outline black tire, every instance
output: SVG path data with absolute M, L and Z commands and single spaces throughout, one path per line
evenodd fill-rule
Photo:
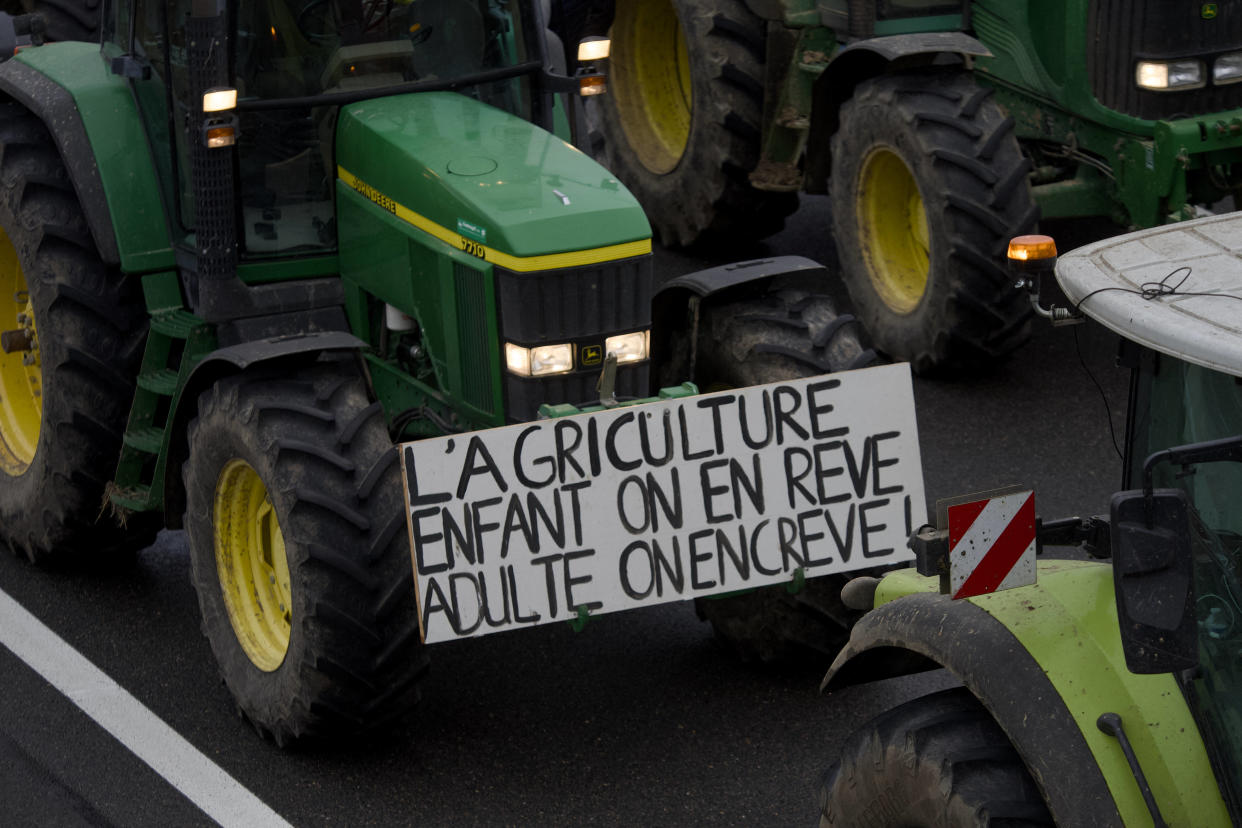
M 335 737 L 372 732 L 400 717 L 416 703 L 428 660 L 420 639 L 397 453 L 388 436 L 380 403 L 370 401 L 353 359 L 324 357 L 314 363 L 253 370 L 221 381 L 199 398 L 199 413 L 189 430 L 189 458 L 184 468 L 192 575 L 202 614 L 202 624 L 224 680 L 241 714 L 264 736 L 282 746 L 302 737 Z M 265 670 L 241 645 L 230 614 L 217 560 L 215 525 L 228 526 L 219 496 L 230 492 L 224 473 L 237 459 L 247 464 L 265 489 L 278 524 L 288 573 L 285 648 Z
M 766 24 L 740 0 L 638 0 L 617 3 L 613 25 L 608 94 L 592 100 L 590 152 L 628 187 L 641 202 L 660 241 L 671 246 L 692 244 L 699 240 L 733 244 L 763 238 L 782 229 L 785 217 L 797 209 L 797 192 L 765 192 L 752 187 L 749 176 L 759 162 L 762 131 Z M 678 48 L 686 48 L 688 72 L 679 67 Z
M 147 327 L 140 285 L 101 260 L 68 174 L 50 134 L 39 120 L 15 103 L 0 101 L 0 246 L 16 254 L 16 267 L 0 254 L 4 295 L 0 299 L 0 330 L 20 329 L 17 279 L 25 282 L 36 331 L 35 351 L 0 355 L 0 365 L 11 371 L 23 357 L 38 359 L 37 374 L 31 381 L 41 385 L 34 416 L 25 416 L 25 428 L 12 418 L 22 399 L 6 393 L 0 403 L 0 536 L 16 551 L 39 563 L 53 559 L 102 561 L 123 550 L 142 548 L 155 537 L 151 519 L 136 515 L 125 530 L 104 512 L 105 490 L 116 469 Z
M 75 40 L 98 41 L 101 6 L 100 0 L 0 0 L 0 12 L 15 16 L 36 12 L 42 14 L 46 24 L 45 37 L 50 40 Z
M 877 356 L 859 338 L 858 325 L 851 315 L 837 313 L 829 297 L 787 288 L 728 303 L 705 306 L 701 312 L 695 379 L 703 390 L 725 387 L 742 387 L 874 365 Z M 710 622 L 716 635 L 746 663 L 778 663 L 810 655 L 830 660 L 844 644 L 859 613 L 845 607 L 840 598 L 841 587 L 859 572 L 818 576 L 807 580 L 800 590 L 792 593 L 787 585 L 776 585 L 725 597 L 697 599 L 695 608 L 700 618 Z
M 969 826 L 1002 826 L 1016 828 L 1055 825 L 1038 787 L 1014 747 L 983 705 L 966 688 L 954 688 L 919 698 L 886 711 L 846 738 L 841 759 L 828 770 L 821 794 L 821 828 L 847 828 L 851 826 L 899 826 L 903 828 L 965 828 Z
M 22 5 L 26 12 L 37 12 L 42 15 L 46 23 L 45 38 L 54 41 L 75 41 L 100 42 L 100 28 L 101 0 L 21 0 L 12 5 Z
M 839 131 L 833 136 L 830 186 L 834 231 L 842 273 L 859 316 L 880 349 L 924 374 L 987 365 L 1004 357 L 1029 338 L 1031 310 L 1027 296 L 1014 288 L 1004 265 L 1006 244 L 1013 236 L 1033 232 L 1039 215 L 1027 179 L 1029 164 L 1019 149 L 1012 122 L 968 73 L 950 70 L 881 76 L 862 83 L 841 109 Z

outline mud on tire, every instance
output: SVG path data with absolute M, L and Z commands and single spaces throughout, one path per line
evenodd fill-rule
M 101 260 L 67 172 L 50 134 L 38 119 L 15 103 L 0 101 L 0 241 L 16 256 L 0 277 L 10 292 L 0 298 L 0 308 L 25 313 L 18 279 L 24 282 L 37 333 L 35 348 L 27 353 L 0 354 L 8 371 L 24 357 L 37 360 L 38 405 L 22 417 L 13 419 L 14 396 L 2 400 L 0 443 L 28 443 L 37 434 L 33 457 L 25 447 L 0 466 L 0 535 L 12 548 L 37 562 L 54 558 L 100 560 L 127 549 L 143 548 L 157 531 L 150 519 L 136 515 L 125 530 L 103 511 L 105 488 L 115 471 L 147 327 L 140 285 Z M 0 319 L 0 331 L 23 326 L 16 318 Z
M 199 598 L 203 629 L 239 710 L 261 733 L 281 745 L 302 737 L 370 733 L 408 711 L 418 699 L 418 683 L 428 664 L 420 639 L 402 500 L 399 458 L 388 436 L 380 403 L 370 401 L 353 359 L 323 357 L 314 363 L 257 370 L 222 380 L 200 398 L 198 415 L 189 430 L 190 457 L 184 468 L 193 581 Z M 289 605 L 284 652 L 263 670 L 242 645 L 222 587 L 216 536 L 226 525 L 225 471 L 233 461 L 243 461 L 258 475 L 279 526 L 287 572 Z
M 705 306 L 701 312 L 695 378 L 705 392 L 722 387 L 741 387 L 874 365 L 877 357 L 860 338 L 858 324 L 850 314 L 839 314 L 828 297 L 793 288 L 782 288 L 732 302 Z M 711 623 L 717 636 L 745 662 L 772 663 L 810 654 L 831 659 L 848 638 L 849 631 L 859 614 L 845 607 L 840 598 L 841 586 L 857 573 L 813 577 L 795 592 L 786 585 L 775 585 L 727 597 L 698 599 L 695 606 L 700 618 Z
M 52 41 L 74 40 L 98 42 L 100 38 L 99 28 L 102 0 L 3 0 L 0 4 L 0 11 L 13 15 L 37 12 L 43 16 L 46 24 L 45 37 Z
M 1014 236 L 1033 231 L 1038 215 L 1027 180 L 1029 162 L 1022 156 L 1010 119 L 1003 114 L 985 89 L 960 70 L 882 76 L 863 82 L 841 109 L 840 128 L 833 138 L 830 186 L 834 233 L 843 276 L 858 314 L 879 348 L 895 358 L 910 361 L 920 374 L 988 364 L 1004 356 L 1028 339 L 1031 311 L 1026 296 L 1014 289 L 1004 266 L 1005 245 Z
M 965 688 L 954 688 L 913 700 L 884 713 L 847 737 L 840 760 L 827 771 L 821 794 L 821 828 L 848 828 L 852 826 L 909 826 L 913 828 L 961 828 L 965 826 L 1002 826 L 1016 828 L 1054 825 L 1038 788 L 1014 747 L 981 703 Z
M 763 117 L 765 25 L 741 0 L 636 0 L 618 3 L 612 30 L 609 93 L 591 101 L 589 151 L 630 189 L 641 202 L 660 241 L 667 245 L 689 245 L 699 240 L 732 243 L 763 238 L 780 230 L 799 202 L 796 192 L 771 192 L 754 189 L 748 177 L 759 161 Z M 684 47 L 684 63 L 678 51 Z

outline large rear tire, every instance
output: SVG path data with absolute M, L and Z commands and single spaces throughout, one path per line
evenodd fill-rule
M 43 16 L 46 24 L 45 37 L 52 41 L 73 40 L 98 42 L 100 38 L 99 28 L 102 0 L 3 0 L 0 4 L 0 11 L 13 15 L 37 12 Z
M 884 713 L 847 737 L 840 760 L 828 771 L 821 797 L 821 828 L 849 828 L 853 826 L 891 826 L 905 828 L 964 828 L 968 826 L 1004 826 L 1008 828 L 1050 826 L 1054 823 L 1036 783 L 1003 731 L 983 706 L 966 688 L 955 688 L 913 700 Z
M 115 551 L 145 547 L 156 533 L 149 520 L 134 519 L 126 531 L 104 514 L 105 488 L 115 472 L 146 331 L 144 305 L 138 283 L 102 262 L 64 165 L 45 126 L 18 104 L 0 102 L 0 331 L 6 332 L 11 352 L 0 352 L 0 538 L 35 562 L 55 558 L 100 560 Z
M 609 71 L 609 93 L 593 101 L 591 153 L 626 185 L 641 202 L 658 237 L 666 245 L 689 245 L 701 239 L 731 243 L 760 239 L 778 231 L 797 206 L 797 192 L 771 192 L 754 189 L 748 178 L 759 162 L 763 118 L 765 23 L 740 0 L 634 0 L 616 3 Z
M 420 638 L 397 455 L 387 434 L 380 403 L 371 403 L 352 360 L 325 358 L 303 366 L 255 370 L 221 381 L 200 398 L 199 413 L 189 430 L 190 457 L 184 468 L 192 575 L 201 608 L 203 629 L 239 711 L 264 735 L 282 746 L 301 737 L 370 733 L 406 713 L 418 699 L 418 683 L 428 664 Z
M 849 314 L 838 314 L 830 298 L 787 287 L 757 296 L 702 308 L 695 379 L 703 390 L 748 386 L 874 365 L 876 355 L 859 339 L 857 322 Z M 840 598 L 841 587 L 857 573 L 818 576 L 807 580 L 799 589 L 780 584 L 726 597 L 697 599 L 696 609 L 701 619 L 710 621 L 717 636 L 746 663 L 775 663 L 809 655 L 831 659 L 845 642 L 859 614 L 845 607 Z
M 843 277 L 860 317 L 880 349 L 924 373 L 979 366 L 1000 360 L 1028 339 L 1031 311 L 1027 297 L 1014 288 L 1004 266 L 1004 247 L 1013 236 L 1033 232 L 1038 215 L 1027 180 L 1029 166 L 1014 136 L 1013 123 L 991 99 L 991 90 L 978 86 L 965 72 L 952 70 L 881 76 L 862 83 L 841 109 L 839 131 L 833 136 L 830 187 L 835 239 Z

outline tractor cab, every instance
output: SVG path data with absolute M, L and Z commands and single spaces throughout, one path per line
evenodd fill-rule
M 1242 323 L 1242 213 L 1233 213 L 1104 241 L 1062 258 L 1056 275 L 1072 306 L 1122 336 L 1124 361 L 1133 367 L 1122 492 L 1114 496 L 1112 542 L 1120 624 L 1128 662 L 1134 672 L 1157 673 L 1173 667 L 1235 817 L 1242 812 L 1242 618 Z M 1162 537 L 1168 559 L 1150 560 L 1150 539 Z M 1133 512 L 1147 526 L 1128 527 L 1121 512 Z
M 194 232 L 199 219 L 193 158 L 199 151 L 236 145 L 236 193 L 242 210 L 237 234 L 243 256 L 334 250 L 333 182 L 336 170 L 334 144 L 337 119 L 341 105 L 404 92 L 450 89 L 552 130 L 557 111 L 564 131 L 564 111 L 547 90 L 543 30 L 536 8 L 527 0 L 412 0 L 381 2 L 354 0 L 265 0 L 256 3 L 115 1 L 103 21 L 104 52 L 114 71 L 131 78 L 155 153 L 174 238 Z

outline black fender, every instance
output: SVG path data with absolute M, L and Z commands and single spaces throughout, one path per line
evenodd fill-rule
M 864 80 L 889 72 L 953 61 L 968 65 L 970 58 L 991 56 L 991 52 L 980 40 L 962 32 L 930 32 L 870 38 L 854 42 L 837 51 L 813 86 L 811 122 L 807 145 L 805 186 L 808 192 L 825 193 L 831 165 L 830 141 L 839 126 L 839 107 L 851 97 L 856 86 Z
M 25 63 L 10 60 L 0 63 L 0 94 L 17 102 L 43 121 L 56 142 L 57 148 L 68 172 L 97 248 L 104 262 L 111 265 L 120 265 L 120 253 L 98 166 L 80 112 L 69 91 Z
M 1001 622 L 974 604 L 931 592 L 904 596 L 867 613 L 853 628 L 849 643 L 836 657 L 820 687 L 828 693 L 843 686 L 943 667 L 955 676 L 980 700 L 1003 729 L 1040 786 L 1057 825 L 1122 826 L 1122 821 L 1099 765 L 1068 708 L 1037 661 Z
M 188 424 L 197 413 L 197 398 L 204 391 L 225 377 L 245 371 L 257 365 L 283 360 L 294 361 L 312 354 L 360 352 L 370 346 L 349 332 L 333 330 L 275 337 L 223 347 L 209 353 L 195 365 L 176 400 L 175 408 L 170 414 L 169 430 L 170 436 L 165 467 L 164 496 L 165 523 L 170 528 L 181 528 L 186 499 L 180 468 L 188 456 Z
M 692 300 L 698 301 L 731 299 L 748 290 L 760 290 L 770 280 L 780 277 L 800 277 L 826 281 L 829 277 L 826 267 L 808 258 L 799 256 L 781 256 L 737 262 L 689 273 L 664 282 L 653 295 L 651 343 L 653 391 L 661 385 L 692 378 L 684 374 L 690 366 L 679 364 L 689 354 L 678 354 L 675 343 L 675 332 L 690 329 L 691 342 L 697 335 L 696 316 L 693 312 Z M 680 374 L 677 379 L 671 379 L 666 368 Z

